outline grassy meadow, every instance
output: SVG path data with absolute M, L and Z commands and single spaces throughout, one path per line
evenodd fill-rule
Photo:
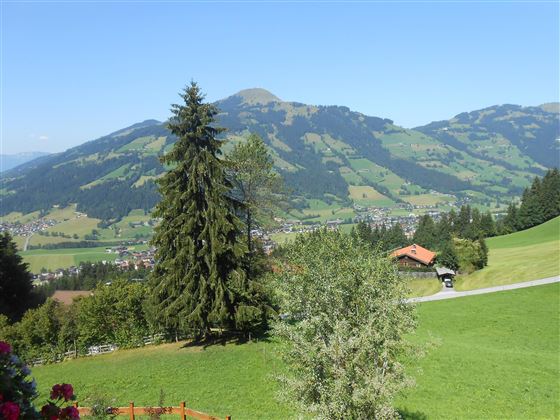
M 409 373 L 416 378 L 417 385 L 398 398 L 397 404 L 406 418 L 555 418 L 559 417 L 560 369 L 558 355 L 559 342 L 560 284 L 543 286 L 435 302 L 418 304 L 418 330 L 410 339 L 416 342 L 434 341 L 438 343 L 421 362 L 408 363 Z M 216 345 L 206 347 L 185 347 L 182 342 L 142 348 L 33 368 L 42 396 L 46 396 L 50 385 L 61 381 L 73 383 L 81 404 L 86 405 L 90 397 L 103 394 L 111 396 L 114 405 L 125 405 L 132 400 L 137 404 L 157 405 L 161 388 L 165 392 L 167 404 L 176 404 L 184 399 L 190 407 L 220 416 L 232 415 L 234 419 L 283 419 L 296 417 L 290 407 L 279 404 L 274 397 L 277 386 L 272 376 L 283 368 L 275 352 L 279 345 L 273 341 L 255 343 Z
M 51 249 L 39 249 L 20 252 L 25 262 L 29 264 L 29 270 L 34 273 L 39 273 L 42 268 L 53 270 L 60 268 L 66 268 L 84 262 L 112 261 L 117 258 L 117 254 L 110 254 L 105 252 L 105 247 L 95 247 L 93 248 L 73 248 Z
M 560 216 L 541 225 L 522 231 L 507 235 L 487 239 L 489 254 L 488 266 L 467 276 L 458 277 L 455 287 L 459 290 L 467 290 L 519 282 L 560 275 Z

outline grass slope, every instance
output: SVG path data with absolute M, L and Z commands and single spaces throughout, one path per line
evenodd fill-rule
M 468 290 L 498 285 L 507 284 L 554 276 L 560 274 L 560 216 L 543 224 L 527 230 L 508 235 L 488 239 L 489 257 L 488 266 L 467 276 L 459 277 L 456 284 L 456 290 Z
M 279 405 L 274 398 L 276 384 L 272 377 L 278 359 L 271 354 L 275 346 L 265 342 L 238 345 L 234 344 L 209 346 L 206 350 L 199 347 L 184 348 L 181 343 L 125 351 L 48 366 L 34 368 L 33 373 L 40 385 L 42 394 L 47 395 L 48 385 L 65 381 L 73 384 L 81 405 L 87 405 L 87 397 L 103 394 L 110 395 L 118 406 L 127 406 L 129 401 L 134 401 L 136 405 L 157 405 L 161 389 L 165 394 L 165 404 L 175 405 L 184 400 L 188 407 L 224 418 L 227 414 L 236 419 L 281 418 L 294 417 L 288 407 Z
M 436 302 L 429 302 L 419 305 L 419 329 L 415 340 L 424 341 L 431 333 L 442 344 L 410 370 L 417 379 L 417 386 L 399 401 L 399 405 L 410 413 L 423 414 L 430 418 L 474 418 L 478 419 L 501 418 L 558 418 L 560 411 L 558 396 L 560 392 L 560 361 L 558 357 L 559 340 L 560 284 L 544 286 Z M 417 369 L 422 370 L 422 374 L 414 373 Z
M 418 363 L 409 365 L 410 373 L 417 378 L 417 387 L 409 391 L 396 402 L 407 418 L 552 418 L 560 416 L 558 399 L 560 367 L 557 353 L 559 345 L 559 306 L 560 284 L 550 285 L 418 305 L 419 329 L 412 339 L 423 343 L 434 336 L 440 344 Z M 86 405 L 88 397 L 106 393 L 115 398 L 115 404 L 125 405 L 132 399 L 138 404 L 157 405 L 160 389 L 165 391 L 167 404 L 175 404 L 183 399 L 191 407 L 221 416 L 229 414 L 235 418 L 252 419 L 266 418 L 275 419 L 294 418 L 294 412 L 273 400 L 277 385 L 271 376 L 282 367 L 273 353 L 276 345 L 268 341 L 237 345 L 183 348 L 178 343 L 138 349 L 32 368 L 43 396 L 47 395 L 49 384 L 65 381 L 73 384 L 81 402 Z

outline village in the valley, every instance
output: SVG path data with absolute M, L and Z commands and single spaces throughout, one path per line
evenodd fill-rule
M 278 233 L 289 239 L 292 235 L 311 232 L 324 227 L 329 230 L 338 230 L 341 226 L 361 222 L 367 222 L 371 227 L 388 228 L 400 223 L 407 238 L 412 238 L 419 218 L 422 214 L 428 214 L 436 221 L 440 218 L 441 210 L 435 206 L 429 206 L 401 204 L 399 209 L 408 211 L 408 215 L 393 215 L 391 209 L 387 208 L 354 206 L 356 215 L 351 221 L 338 218 L 327 220 L 323 223 L 304 223 L 296 219 L 283 219 L 278 217 L 274 219 L 276 227 L 267 230 L 258 228 L 251 230 L 251 236 L 259 239 L 266 254 L 270 254 L 279 244 L 274 238 Z M 137 239 L 135 240 L 126 240 L 111 246 L 106 246 L 105 252 L 112 257 L 101 261 L 105 264 L 113 264 L 123 271 L 146 269 L 152 269 L 155 263 L 154 257 L 156 249 L 152 246 L 147 246 L 149 241 L 145 239 Z M 22 236 L 28 239 L 35 234 L 41 235 L 59 222 L 45 217 L 25 223 L 18 223 L 4 222 L 0 223 L 0 232 L 6 231 L 15 236 Z M 80 266 L 73 266 L 51 270 L 41 270 L 41 272 L 33 273 L 34 284 L 41 285 L 66 275 L 77 275 L 80 271 Z M 131 228 L 147 225 L 152 225 L 156 223 L 154 218 L 153 223 L 143 222 L 131 223 Z M 451 208 L 458 208 L 463 203 L 458 201 L 451 204 Z M 85 217 L 83 213 L 75 212 L 76 217 Z

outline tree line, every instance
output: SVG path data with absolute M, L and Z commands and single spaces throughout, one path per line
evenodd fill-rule
M 560 215 L 560 173 L 557 167 L 549 170 L 542 178 L 535 177 L 530 187 L 526 188 L 523 193 L 519 206 L 512 202 L 508 207 L 507 213 L 498 223 L 498 230 L 500 234 L 506 234 L 529 228 L 543 223 L 551 219 Z

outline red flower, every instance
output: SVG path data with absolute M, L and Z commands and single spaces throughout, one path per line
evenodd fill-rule
M 8 401 L 0 405 L 0 418 L 7 420 L 17 420 L 19 417 L 20 412 L 20 408 L 18 404 L 13 402 Z
M 53 386 L 51 391 L 50 398 L 54 400 L 63 398 L 66 402 L 70 400 L 74 397 L 74 393 L 72 385 L 68 384 L 57 384 Z
M 7 354 L 11 353 L 12 349 L 10 345 L 6 342 L 2 341 L 0 341 L 0 354 Z
M 74 393 L 72 385 L 68 384 L 62 384 L 62 395 L 66 402 L 74 398 Z
M 77 408 L 73 406 L 68 406 L 61 411 L 61 419 L 70 420 L 76 420 L 80 419 L 80 417 L 79 412 Z
M 53 386 L 50 394 L 50 398 L 54 400 L 59 399 L 61 396 L 61 385 L 59 384 L 57 384 Z
M 44 405 L 41 410 L 41 416 L 43 419 L 52 420 L 59 420 L 60 412 L 60 411 L 59 407 L 51 403 Z

